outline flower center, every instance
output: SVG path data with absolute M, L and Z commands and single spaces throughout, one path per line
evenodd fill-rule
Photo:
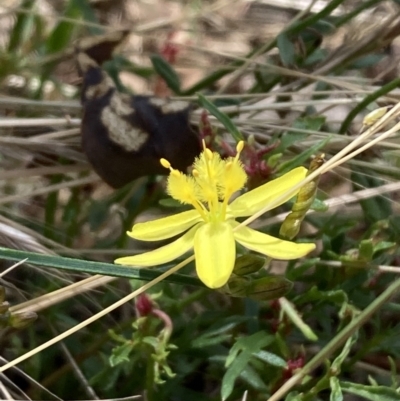
M 239 159 L 240 153 L 244 146 L 244 142 L 240 141 L 236 146 L 237 153 L 235 157 L 230 157 L 222 160 L 219 154 L 208 149 L 203 140 L 203 151 L 195 161 L 193 165 L 192 175 L 187 175 L 177 170 L 172 168 L 171 164 L 165 159 L 160 160 L 162 165 L 170 170 L 168 181 L 167 191 L 173 198 L 184 204 L 190 204 L 195 208 L 206 222 L 218 222 L 226 220 L 226 212 L 228 203 L 233 193 L 241 189 L 244 185 L 247 179 L 243 166 Z

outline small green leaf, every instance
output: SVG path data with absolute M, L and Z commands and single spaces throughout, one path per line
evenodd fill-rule
M 287 367 L 287 363 L 284 359 L 277 355 L 267 351 L 261 350 L 253 354 L 254 356 L 270 365 L 283 368 Z
M 224 401 L 231 393 L 233 389 L 235 380 L 238 378 L 245 368 L 252 356 L 244 352 L 239 355 L 229 367 L 224 375 L 222 382 L 221 389 L 221 396 Z
M 400 401 L 400 392 L 388 387 L 382 386 L 372 386 L 364 385 L 348 382 L 340 382 L 341 387 L 344 392 L 350 393 L 364 398 L 371 401 Z
M 331 303 L 335 303 L 341 305 L 348 302 L 348 297 L 345 291 L 341 290 L 321 291 L 315 286 L 314 286 L 305 293 L 301 295 L 296 298 L 296 305 L 301 305 L 305 303 L 313 303 L 319 301 L 326 301 Z
M 35 17 L 34 13 L 27 12 L 23 12 L 18 14 L 18 15 L 13 28 L 9 36 L 8 53 L 17 52 L 22 47 L 32 34 L 33 22 Z M 27 11 L 32 10 L 35 4 L 35 0 L 24 0 L 18 7 Z
M 315 145 L 296 156 L 290 160 L 280 165 L 278 170 L 280 174 L 284 174 L 296 167 L 297 167 L 307 161 L 309 157 L 316 153 L 321 149 L 330 141 L 330 137 L 329 137 L 325 139 L 315 144 Z
M 48 37 L 45 43 L 46 54 L 51 54 L 62 50 L 70 44 L 72 36 L 74 29 L 79 25 L 71 20 L 79 20 L 81 16 L 81 10 L 82 2 L 78 0 L 70 0 L 67 4 L 65 11 L 63 15 L 69 20 L 61 20 L 54 28 Z
M 285 401 L 302 401 L 303 399 L 303 394 L 299 394 L 298 392 L 291 392 L 286 396 Z
M 250 352 L 251 355 L 256 352 L 260 349 L 270 344 L 274 341 L 274 337 L 271 335 L 266 335 L 266 332 L 260 331 L 250 336 L 238 339 L 231 349 L 225 363 L 226 367 L 230 365 L 235 359 L 240 351 L 242 350 L 246 352 Z
M 222 335 L 215 336 L 209 337 L 211 336 L 200 336 L 194 340 L 191 344 L 193 348 L 203 349 L 203 348 L 221 344 L 226 341 L 228 341 L 232 338 L 232 334 L 220 334 Z
M 160 346 L 160 341 L 157 337 L 151 336 L 147 336 L 142 339 L 142 342 L 147 344 L 154 348 L 155 349 Z
M 374 248 L 373 243 L 371 239 L 366 239 L 368 240 L 364 240 L 360 241 L 359 248 L 359 258 L 362 260 L 367 261 L 371 261 L 373 256 Z
M 301 316 L 293 304 L 284 298 L 280 298 L 280 303 L 282 311 L 286 314 L 289 319 L 302 333 L 308 340 L 313 341 L 317 341 L 318 337 L 313 331 L 309 325 L 305 323 Z
M 329 206 L 323 201 L 317 198 L 316 197 L 313 201 L 313 202 L 310 207 L 310 209 L 319 212 L 326 212 L 329 208 Z
M 266 334 L 267 333 L 261 331 L 252 335 L 241 338 L 234 344 L 230 351 L 226 361 L 225 366 L 229 366 L 223 378 L 221 386 L 221 396 L 224 401 L 231 393 L 232 392 L 235 380 L 240 376 L 253 356 L 253 354 L 259 351 L 274 341 L 274 337 Z
M 330 380 L 330 389 L 331 387 L 330 401 L 343 401 L 343 396 L 339 381 L 337 378 L 338 377 L 331 377 Z
M 240 378 L 248 384 L 253 388 L 258 391 L 262 391 L 264 392 L 268 391 L 268 387 L 266 385 L 263 381 L 260 375 L 251 365 L 247 365 L 240 375 Z
M 162 77 L 168 86 L 174 93 L 179 94 L 181 93 L 181 85 L 180 80 L 178 75 L 171 65 L 171 64 L 166 61 L 162 56 L 156 54 L 152 54 L 150 59 L 154 68 L 158 75 Z
M 110 365 L 113 367 L 121 363 L 130 361 L 129 360 L 129 356 L 132 351 L 134 347 L 133 343 L 129 341 L 124 344 L 120 346 L 115 347 L 112 351 L 112 353 L 109 359 Z
M 332 363 L 330 370 L 336 375 L 340 373 L 341 366 L 349 354 L 353 345 L 355 344 L 358 338 L 358 332 L 357 332 L 348 338 L 341 352 L 335 359 Z
M 315 267 L 316 263 L 321 259 L 318 258 L 311 258 L 304 261 L 304 262 L 297 266 L 297 261 L 294 261 L 293 264 L 296 267 L 292 267 L 287 271 L 286 276 L 289 280 L 293 281 L 297 281 L 304 276 L 305 273 L 312 268 Z
M 282 62 L 285 67 L 288 67 L 293 65 L 295 61 L 295 48 L 293 44 L 286 33 L 284 32 L 283 32 L 277 36 L 277 46 L 279 50 L 280 57 Z
M 227 130 L 237 142 L 244 140 L 242 135 L 236 126 L 232 121 L 226 114 L 222 112 L 212 103 L 203 96 L 204 95 L 199 94 L 198 96 L 199 100 L 199 104 L 208 111 L 222 123 Z
M 380 242 L 374 245 L 374 249 L 373 250 L 374 254 L 377 252 L 387 250 L 389 250 L 397 245 L 396 244 L 395 242 L 384 241 L 380 241 Z

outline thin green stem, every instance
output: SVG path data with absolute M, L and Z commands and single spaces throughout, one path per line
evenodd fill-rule
M 400 78 L 396 78 L 376 91 L 365 97 L 366 98 L 362 101 L 351 111 L 343 122 L 339 130 L 339 133 L 344 134 L 348 129 L 350 125 L 356 116 L 371 103 L 380 97 L 386 95 L 386 94 L 400 86 Z

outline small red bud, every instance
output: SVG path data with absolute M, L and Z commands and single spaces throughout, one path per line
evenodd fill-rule
M 143 293 L 138 296 L 136 300 L 136 307 L 137 313 L 140 317 L 149 315 L 152 311 L 154 306 L 153 303 L 151 299 L 147 294 Z

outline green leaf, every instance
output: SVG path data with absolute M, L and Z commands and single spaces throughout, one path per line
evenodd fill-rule
M 287 362 L 284 359 L 277 355 L 267 351 L 261 350 L 253 354 L 255 357 L 265 362 L 270 365 L 283 368 L 287 366 Z
M 151 336 L 147 336 L 141 339 L 142 342 L 147 344 L 154 348 L 156 350 L 160 345 L 160 341 L 157 337 Z
M 244 140 L 242 135 L 236 126 L 232 121 L 226 114 L 222 112 L 212 103 L 203 96 L 204 95 L 199 94 L 198 97 L 200 106 L 204 108 L 208 111 L 215 117 L 216 117 L 218 121 L 222 123 L 227 130 L 237 142 Z
M 201 348 L 217 344 L 220 344 L 224 341 L 229 340 L 233 337 L 231 331 L 236 327 L 241 324 L 249 321 L 249 317 L 245 316 L 230 316 L 220 320 L 194 339 L 192 342 L 192 347 Z
M 348 302 L 348 297 L 345 291 L 341 290 L 321 291 L 315 285 L 304 294 L 297 297 L 295 302 L 297 306 L 307 303 L 314 303 L 318 301 L 326 301 L 330 303 L 335 303 L 341 305 Z
M 293 44 L 289 38 L 286 32 L 281 32 L 277 37 L 277 46 L 279 50 L 280 57 L 283 64 L 286 67 L 292 66 L 295 62 L 295 48 Z
M 341 352 L 335 359 L 332 363 L 331 368 L 330 368 L 334 375 L 335 374 L 339 374 L 341 367 L 342 364 L 349 354 L 353 345 L 355 344 L 358 338 L 358 332 L 357 332 L 348 338 Z
M 319 212 L 326 212 L 329 208 L 329 206 L 323 201 L 317 198 L 316 197 L 313 201 L 313 202 L 310 207 L 310 209 Z
M 306 272 L 312 268 L 315 267 L 316 263 L 321 259 L 317 258 L 311 258 L 306 260 L 302 263 L 296 267 L 297 261 L 293 261 L 289 266 L 294 266 L 287 269 L 286 276 L 287 278 L 292 281 L 297 281 L 302 278 L 303 278 Z
M 303 401 L 303 394 L 299 394 L 298 392 L 291 392 L 286 396 L 285 401 Z
M 123 267 L 108 263 L 97 262 L 51 255 L 47 255 L 36 253 L 9 249 L 0 247 L 0 259 L 6 260 L 19 261 L 24 259 L 28 259 L 27 263 L 64 270 L 67 270 L 112 276 L 143 280 L 148 281 L 152 280 L 162 274 L 162 272 L 149 269 L 143 269 L 131 267 Z M 179 274 L 171 274 L 165 281 L 205 287 L 199 280 L 193 277 Z
M 115 347 L 112 351 L 112 353 L 109 359 L 110 365 L 113 367 L 121 363 L 130 361 L 129 360 L 129 356 L 132 351 L 134 347 L 133 343 L 129 341 L 124 344 L 120 346 Z
M 171 65 L 171 64 L 166 61 L 162 56 L 156 54 L 152 54 L 150 59 L 154 68 L 158 75 L 162 77 L 168 86 L 174 93 L 179 94 L 181 93 L 181 85 L 180 80 L 178 75 Z
M 371 239 L 368 239 L 360 241 L 359 248 L 359 258 L 362 260 L 367 261 L 371 261 L 373 256 L 374 248 L 373 243 Z
M 304 151 L 290 160 L 280 165 L 278 170 L 280 174 L 284 174 L 296 167 L 305 163 L 312 155 L 316 153 L 326 145 L 330 141 L 330 137 L 329 137 L 317 143 L 310 148 Z
M 400 392 L 388 387 L 382 386 L 372 386 L 364 385 L 348 382 L 340 382 L 340 385 L 343 391 L 349 393 L 359 396 L 371 401 L 400 401 Z
M 387 250 L 389 250 L 397 245 L 396 244 L 395 242 L 383 241 L 381 241 L 374 245 L 373 251 L 375 255 L 376 252 Z
M 233 389 L 235 380 L 239 377 L 247 365 L 251 358 L 251 354 L 243 352 L 237 357 L 227 370 L 223 378 L 221 388 L 221 394 L 222 400 L 226 400 L 231 393 Z
M 69 45 L 71 41 L 73 32 L 77 25 L 74 21 L 70 21 L 74 19 L 77 20 L 81 18 L 82 4 L 85 3 L 78 0 L 71 0 L 67 2 L 67 6 L 63 16 L 69 20 L 61 20 L 54 28 L 46 40 L 45 45 L 46 53 L 50 54 L 61 51 Z
M 259 374 L 252 366 L 249 365 L 248 364 L 240 375 L 240 378 L 243 380 L 256 390 L 259 391 L 263 391 L 265 392 L 269 389 L 261 378 Z
M 330 380 L 331 393 L 330 396 L 330 401 L 343 401 L 343 396 L 339 381 L 337 378 L 338 377 L 331 377 Z
M 224 341 L 228 341 L 232 338 L 232 334 L 222 334 L 217 336 L 213 336 L 203 335 L 198 337 L 191 343 L 191 347 L 201 349 L 207 347 L 213 346 L 218 344 L 222 344 Z
M 22 47 L 26 40 L 28 40 L 32 34 L 32 28 L 35 15 L 34 13 L 27 12 L 19 13 L 13 28 L 10 34 L 8 46 L 8 53 L 11 53 L 17 51 Z M 18 7 L 27 10 L 32 10 L 35 4 L 35 0 L 24 0 Z
M 274 337 L 270 335 L 266 335 L 265 332 L 260 331 L 252 335 L 241 338 L 234 344 L 230 351 L 226 361 L 225 366 L 229 366 L 223 378 L 221 388 L 221 396 L 223 400 L 226 400 L 233 390 L 234 382 L 244 370 L 251 359 L 254 353 L 258 352 L 263 348 L 270 344 L 274 341 Z

